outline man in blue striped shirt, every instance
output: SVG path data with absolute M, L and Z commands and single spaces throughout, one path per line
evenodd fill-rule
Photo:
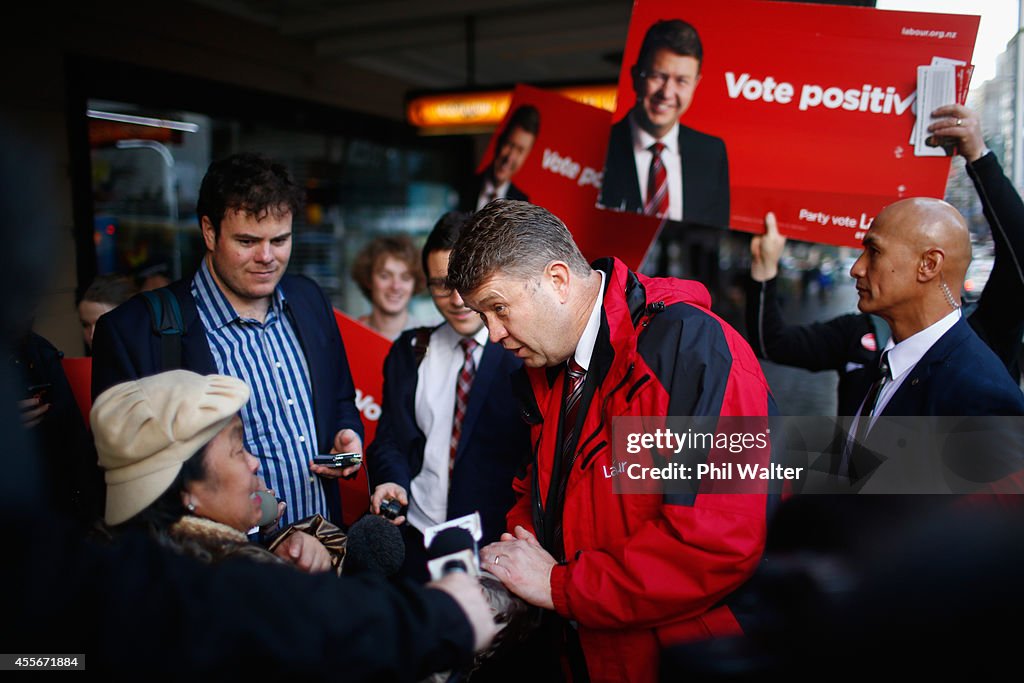
M 252 389 L 252 398 L 242 411 L 246 448 L 260 459 L 262 477 L 288 505 L 281 523 L 286 525 L 317 513 L 340 522 L 340 503 L 335 478 L 354 474 L 359 465 L 339 470 L 312 464 L 316 453 L 362 451 L 362 427 L 354 401 L 355 392 L 343 346 L 329 301 L 315 283 L 305 277 L 285 275 L 292 246 L 292 220 L 301 205 L 301 190 L 291 182 L 284 167 L 254 154 L 237 154 L 211 164 L 200 189 L 197 212 L 207 252 L 194 277 L 168 286 L 181 305 L 183 321 L 181 366 L 197 372 L 226 374 L 242 378 Z M 162 340 L 154 330 L 144 299 L 136 297 L 100 319 L 94 339 L 93 395 L 116 383 L 170 369 L 162 367 Z

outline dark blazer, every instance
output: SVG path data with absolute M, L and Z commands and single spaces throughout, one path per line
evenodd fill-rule
M 487 174 L 487 170 L 482 173 L 475 175 L 471 184 L 465 188 L 460 201 L 459 210 L 465 211 L 474 212 Z M 529 201 L 529 197 L 519 188 L 514 183 L 510 183 L 507 193 L 505 198 L 510 200 Z
M 355 390 L 344 348 L 328 299 L 313 281 L 303 276 L 284 275 L 279 286 L 286 296 L 286 311 L 295 329 L 307 362 L 313 396 L 313 410 L 320 452 L 327 453 L 333 446 L 334 435 L 342 428 L 354 429 L 362 438 L 363 426 L 354 402 Z M 162 372 L 161 337 L 153 330 L 149 310 L 142 295 L 138 295 L 99 318 L 96 327 L 93 346 L 92 397 L 118 383 Z M 182 337 L 182 368 L 202 374 L 218 373 L 190 288 L 190 280 L 179 280 L 167 286 L 180 302 L 185 331 Z M 341 519 L 339 488 L 327 479 L 324 488 L 330 512 L 334 519 Z
M 722 227 L 729 226 L 730 194 L 728 159 L 725 145 L 722 139 L 695 130 L 680 124 L 679 138 L 683 183 L 683 221 Z M 635 212 L 643 212 L 642 194 L 639 185 L 628 114 L 611 128 L 605 170 L 598 204 L 606 208 Z
M 1024 399 L 1015 381 L 1007 374 L 1005 366 L 962 318 L 933 345 L 906 377 L 863 442 L 850 456 L 851 491 L 903 490 L 921 485 L 929 495 L 811 495 L 790 497 L 781 507 L 770 528 L 768 550 L 791 557 L 797 552 L 841 553 L 859 563 L 859 558 L 889 546 L 877 544 L 879 539 L 893 539 L 893 529 L 902 529 L 902 533 L 929 533 L 920 523 L 956 504 L 958 514 L 964 513 L 963 498 L 938 494 L 939 481 L 926 481 L 912 474 L 900 475 L 901 462 L 908 458 L 941 459 L 949 482 L 967 479 L 984 492 L 989 481 L 1015 486 L 1009 478 L 1023 470 L 1020 422 L 986 416 L 1024 416 Z M 846 434 L 840 434 L 830 459 L 835 473 Z M 984 497 L 972 501 L 973 505 L 985 505 Z M 870 380 L 877 378 L 877 368 Z
M 1024 396 L 994 352 L 986 346 L 965 320 L 961 319 L 935 343 L 915 366 L 886 405 L 880 416 L 909 416 L 1024 415 Z
M 1002 476 L 1020 469 L 1021 430 L 1006 420 L 992 419 L 998 416 L 1024 416 L 1024 394 L 1007 373 L 1004 364 L 962 318 L 933 345 L 910 371 L 879 415 L 879 420 L 867 434 L 863 444 L 853 452 L 850 472 L 855 479 L 872 472 L 888 458 L 941 457 L 952 471 L 1002 471 Z M 927 420 L 931 417 L 943 417 L 960 419 Z M 973 481 L 988 481 L 1000 478 L 994 476 Z M 876 368 L 872 381 L 880 374 Z
M 456 456 L 448 500 L 448 520 L 479 510 L 482 519 L 485 543 L 497 540 L 506 528 L 505 516 L 514 502 L 512 479 L 529 455 L 528 427 L 520 416 L 520 407 L 512 392 L 510 376 L 522 363 L 498 345 L 488 341 L 474 378 Z M 409 491 L 410 483 L 422 468 L 426 437 L 416 424 L 415 405 L 419 361 L 413 347 L 417 330 L 403 332 L 393 345 L 385 361 L 382 411 L 375 438 L 367 450 L 367 466 L 372 487 L 389 482 L 397 483 Z

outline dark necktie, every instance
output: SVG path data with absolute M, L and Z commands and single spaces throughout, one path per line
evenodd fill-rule
M 473 353 L 478 344 L 473 338 L 463 338 L 459 343 L 464 352 L 464 361 L 460 369 L 457 380 L 455 406 L 452 424 L 452 431 L 450 443 L 449 474 L 450 476 L 453 468 L 469 397 L 470 390 L 475 374 L 475 365 L 473 357 Z
M 666 146 L 660 142 L 656 142 L 649 147 L 652 157 L 648 175 L 647 192 L 647 201 L 644 208 L 644 214 L 655 216 L 665 216 L 669 209 L 669 200 L 667 176 L 667 171 L 661 157 L 662 152 Z
M 586 371 L 571 357 L 567 363 L 566 388 L 566 396 L 564 406 L 562 454 L 563 461 L 571 460 L 571 450 L 574 446 L 576 424 L 586 375 Z
M 879 375 L 869 388 L 868 393 L 858 413 L 854 437 L 846 442 L 839 471 L 844 476 L 849 473 L 849 460 L 854 448 L 863 444 L 876 409 L 881 390 L 891 379 L 891 369 L 888 362 L 888 351 L 884 351 L 879 361 Z
M 880 358 L 879 365 L 879 376 L 871 386 L 859 413 L 861 418 L 857 430 L 859 438 L 866 435 L 868 426 L 871 422 L 870 418 L 874 416 L 879 396 L 882 389 L 891 379 L 891 370 L 888 361 L 888 351 L 884 351 Z
M 554 518 L 552 545 L 548 548 L 560 559 L 564 557 L 564 547 L 562 517 L 565 493 L 571 472 L 575 442 L 575 432 L 586 375 L 586 371 L 571 357 L 567 362 L 565 384 L 565 398 L 563 406 L 562 427 L 563 438 L 559 462 L 555 464 L 552 486 L 557 495 L 553 503 L 558 508 Z

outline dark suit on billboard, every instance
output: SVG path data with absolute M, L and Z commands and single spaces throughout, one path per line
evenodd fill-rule
M 484 188 L 487 172 L 474 175 L 472 184 L 468 187 L 461 197 L 459 210 L 473 212 L 477 210 L 477 205 L 480 195 Z M 507 192 L 504 198 L 512 200 L 529 201 L 529 197 L 519 188 L 515 184 L 510 182 Z
M 723 227 L 729 225 L 730 195 L 728 161 L 725 144 L 721 138 L 706 134 L 679 124 L 679 139 L 683 184 L 683 221 Z M 601 192 L 597 202 L 602 207 L 633 212 L 643 212 L 643 202 L 636 167 L 630 123 L 628 115 L 612 126 Z M 669 187 L 670 193 L 680 189 Z

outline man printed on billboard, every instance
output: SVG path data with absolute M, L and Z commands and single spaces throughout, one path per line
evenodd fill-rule
M 636 102 L 628 114 L 612 127 L 602 189 L 597 203 L 602 207 L 664 217 L 670 220 L 721 226 L 729 225 L 729 175 L 727 154 L 723 140 L 680 124 L 680 119 L 689 108 L 701 79 L 703 48 L 697 30 L 683 19 L 657 21 L 648 29 L 631 72 Z
M 512 183 L 512 178 L 522 167 L 530 153 L 539 132 L 540 114 L 536 107 L 529 105 L 522 105 L 513 112 L 505 128 L 497 139 L 493 160 L 486 170 L 475 177 L 470 192 L 462 199 L 462 209 L 468 211 L 477 211 L 494 199 L 503 198 L 525 201 L 529 201 L 529 197 L 518 187 Z

